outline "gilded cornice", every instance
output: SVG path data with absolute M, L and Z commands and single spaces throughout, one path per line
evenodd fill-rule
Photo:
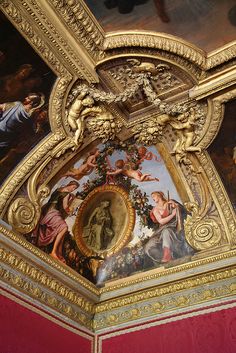
M 215 287 L 208 284 L 202 284 L 200 288 L 195 288 L 187 294 L 184 290 L 173 294 L 169 294 L 156 298 L 151 299 L 147 302 L 144 302 L 139 305 L 135 304 L 126 305 L 118 309 L 116 309 L 103 313 L 96 314 L 93 324 L 93 328 L 95 332 L 106 332 L 115 328 L 113 327 L 121 328 L 131 324 L 134 325 L 139 324 L 148 320 L 164 317 L 169 315 L 173 316 L 173 311 L 184 312 L 190 308 L 201 308 L 213 304 L 221 303 L 231 299 L 235 299 L 236 288 L 236 284 L 234 279 L 225 280 L 218 282 Z
M 206 60 L 204 51 L 185 41 L 181 39 L 174 36 L 160 33 L 139 31 L 128 31 L 122 32 L 107 33 L 103 45 L 105 52 L 114 49 L 131 47 L 144 48 L 158 49 L 172 53 L 189 60 L 191 62 L 198 66 L 199 68 L 204 69 L 206 64 Z
M 0 269 L 2 286 L 6 287 L 15 293 L 20 293 L 27 302 L 33 299 L 36 306 L 45 310 L 46 306 L 48 312 L 54 315 L 59 314 L 62 320 L 85 327 L 90 330 L 96 332 L 113 327 L 118 327 L 124 324 L 153 318 L 159 315 L 181 309 L 195 307 L 200 304 L 209 305 L 223 299 L 226 301 L 235 296 L 236 290 L 235 276 L 236 272 L 236 268 L 232 266 L 221 269 L 209 271 L 200 275 L 192 275 L 189 277 L 160 285 L 147 289 L 141 289 L 136 292 L 113 298 L 103 301 L 95 300 L 90 296 L 80 295 L 82 287 L 79 284 L 76 289 L 67 283 L 50 273 L 50 266 L 46 270 L 37 266 L 33 257 L 30 261 L 25 259 L 25 253 L 19 255 L 20 247 L 13 250 L 4 244 L 0 249 L 0 253 L 1 265 Z
M 214 68 L 227 62 L 235 58 L 236 56 L 236 41 L 232 41 L 226 45 L 209 53 L 207 56 L 206 65 L 206 70 L 208 70 Z
M 47 9 L 45 0 L 42 5 L 39 1 L 35 1 L 33 0 L 26 2 L 22 0 L 15 2 L 4 0 L 0 6 L 0 7 L 5 14 L 34 48 L 44 60 L 52 69 L 57 75 L 65 77 L 69 75 L 69 72 L 79 78 L 88 80 L 88 82 L 97 82 L 97 77 L 93 63 L 86 53 L 77 47 L 77 49 L 69 42 L 67 37 L 64 37 L 66 31 L 57 20 L 54 25 L 54 20 L 57 19 L 54 12 Z
M 208 274 L 198 275 L 197 278 L 186 278 L 175 283 L 162 285 L 157 288 L 147 289 L 149 290 L 143 290 L 138 293 L 129 293 L 128 295 L 124 296 L 120 300 L 115 302 L 112 300 L 108 300 L 104 303 L 97 304 L 95 312 L 98 313 L 104 312 L 108 310 L 126 306 L 127 305 L 137 303 L 144 301 L 148 299 L 155 298 L 159 297 L 163 295 L 176 293 L 183 290 L 197 287 L 200 283 L 203 284 L 209 284 L 215 281 L 216 277 L 214 272 Z M 235 277 L 236 273 L 236 267 L 232 268 L 228 268 L 227 270 L 217 271 L 217 279 L 220 280 Z
M 84 48 L 88 51 L 90 55 L 93 59 L 95 61 L 103 56 L 102 49 L 102 45 L 104 38 L 104 32 L 103 30 L 86 5 L 83 1 L 76 0 L 68 1 L 50 0 L 46 2 L 48 2 L 55 12 L 57 12 L 62 22 L 64 22 L 68 29 L 73 35 L 76 38 L 77 42 L 82 44 Z
M 207 148 L 214 139 L 216 136 L 220 128 L 224 115 L 224 104 L 229 101 L 233 100 L 236 96 L 236 89 L 232 89 L 222 93 L 220 92 L 212 98 L 208 100 L 208 106 L 206 123 L 202 134 L 201 139 L 199 139 L 199 145 L 203 148 Z M 209 92 L 209 95 L 211 95 L 211 92 Z
M 157 49 L 169 52 L 188 60 L 196 65 L 204 71 L 212 69 L 235 58 L 236 56 L 236 46 L 235 41 L 208 54 L 199 48 L 188 42 L 172 35 L 145 31 L 134 31 L 118 32 L 114 32 L 106 33 L 105 39 L 103 45 L 104 51 L 108 51 L 114 49 L 132 47 Z

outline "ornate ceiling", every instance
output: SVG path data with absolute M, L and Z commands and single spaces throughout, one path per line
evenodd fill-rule
M 201 40 L 201 31 L 195 34 L 193 22 L 188 35 L 182 39 L 174 36 L 175 23 L 180 15 L 180 6 L 191 6 L 187 1 L 182 5 L 177 0 L 165 5 L 171 23 L 158 19 L 161 30 L 171 34 L 143 31 L 143 29 L 155 30 L 148 18 L 138 22 L 142 6 L 149 11 L 154 6 L 150 1 L 140 5 L 129 16 L 137 17 L 138 30 L 134 32 L 126 26 L 124 17 L 110 23 L 123 32 L 110 32 L 106 11 L 117 12 L 103 8 L 97 17 L 98 3 L 87 1 L 99 24 L 84 2 L 79 0 L 21 1 L 4 0 L 1 5 L 3 14 L 1 20 L 5 35 L 4 45 L 0 52 L 2 89 L 0 130 L 1 162 L 1 195 L 0 204 L 1 226 L 1 266 L 2 285 L 16 294 L 66 321 L 96 332 L 165 315 L 176 310 L 184 311 L 205 303 L 216 303 L 235 294 L 235 273 L 234 262 L 236 238 L 235 200 L 233 188 L 235 173 L 233 150 L 235 146 L 235 120 L 228 102 L 235 100 L 235 68 L 236 44 L 232 41 L 235 29 L 232 25 L 223 44 L 216 34 L 212 41 Z M 222 3 L 214 6 L 210 0 L 190 8 L 212 26 L 212 11 L 220 16 Z M 224 144 L 223 148 L 228 154 L 223 170 L 220 162 L 225 159 L 219 144 Z M 229 11 L 233 5 L 231 0 L 224 3 L 224 11 Z M 184 40 L 191 39 L 199 48 Z M 208 54 L 203 50 L 216 49 Z M 22 40 L 21 49 L 15 49 Z M 216 149 L 222 158 L 216 157 Z

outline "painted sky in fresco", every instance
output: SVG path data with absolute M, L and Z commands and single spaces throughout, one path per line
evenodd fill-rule
M 149 199 L 149 204 L 154 206 L 154 203 L 151 197 L 151 193 L 154 191 L 162 191 L 166 196 L 169 191 L 169 197 L 181 203 L 182 202 L 174 184 L 170 175 L 164 163 L 155 147 L 149 147 L 148 151 L 152 152 L 157 157 L 158 161 L 152 160 L 147 160 L 143 161 L 141 167 L 142 167 L 141 172 L 151 174 L 151 176 L 159 179 L 159 182 L 157 181 L 139 182 L 133 179 L 132 180 L 132 184 L 136 184 L 140 188 L 142 192 L 146 192 Z M 136 213 L 136 222 L 134 230 L 134 238 L 133 242 L 139 241 L 139 236 L 145 233 L 146 236 L 151 236 L 152 230 L 142 226 L 140 224 L 138 215 Z M 126 157 L 125 152 L 121 151 L 115 151 L 109 158 L 111 164 L 115 169 L 115 161 L 119 159 L 125 159 Z M 89 176 L 85 176 L 79 181 L 80 185 L 78 189 L 74 192 L 81 191 L 83 184 L 90 180 L 96 179 L 97 175 L 94 170 Z M 66 184 L 73 179 L 69 177 L 68 178 L 62 177 L 58 183 L 54 186 L 53 191 L 59 187 Z M 71 216 L 66 219 L 70 232 L 72 233 L 72 229 L 75 221 L 76 216 Z M 83 159 L 74 164 L 74 168 L 78 168 L 83 162 Z M 104 147 L 100 145 L 98 147 L 101 151 Z

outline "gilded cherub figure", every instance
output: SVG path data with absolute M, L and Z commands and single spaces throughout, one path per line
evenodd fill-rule
M 193 147 L 193 143 L 195 135 L 196 117 L 195 112 L 193 108 L 190 108 L 189 112 L 185 112 L 181 114 L 178 115 L 176 119 L 172 120 L 169 121 L 169 123 L 177 132 L 177 137 L 178 137 L 175 145 L 173 149 L 173 154 L 175 154 L 178 161 L 180 161 L 183 157 L 186 152 L 201 152 L 201 148 L 194 146 Z
M 87 95 L 87 93 L 82 92 L 75 100 L 72 105 L 69 111 L 68 118 L 68 122 L 73 132 L 74 130 L 75 132 L 74 141 L 77 146 L 79 145 L 84 129 L 84 118 L 91 115 L 97 114 L 102 112 L 102 111 L 101 107 L 93 106 L 95 102 L 93 98 Z

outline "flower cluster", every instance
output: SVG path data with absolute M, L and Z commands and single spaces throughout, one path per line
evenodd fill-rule
M 151 228 L 151 223 L 149 215 L 150 211 L 153 207 L 147 202 L 149 201 L 146 192 L 142 193 L 142 192 L 138 187 L 137 185 L 131 185 L 130 192 L 130 198 L 133 206 L 137 213 L 140 218 L 140 221 L 143 226 L 148 226 L 146 227 Z

